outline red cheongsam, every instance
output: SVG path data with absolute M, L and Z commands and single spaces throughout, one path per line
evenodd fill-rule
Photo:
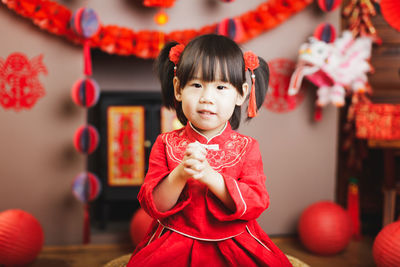
M 127 266 L 166 266 L 170 267 L 191 266 L 203 266 L 207 267 L 216 266 L 241 266 L 245 267 L 258 266 L 292 266 L 287 258 L 255 221 L 269 205 L 269 198 L 265 185 L 265 177 L 258 142 L 252 138 L 233 131 L 228 122 L 223 132 L 209 140 L 203 135 L 195 130 L 190 123 L 186 127 L 172 132 L 161 134 L 154 144 L 150 155 L 148 172 L 138 196 L 141 205 L 154 220 L 145 238 L 136 248 Z M 207 150 L 207 159 L 212 168 L 220 173 L 223 177 L 228 190 L 236 206 L 233 212 L 227 209 L 222 203 L 205 185 L 194 179 L 188 180 L 175 206 L 166 212 L 157 211 L 152 194 L 154 189 L 174 168 L 178 166 L 183 158 L 187 145 L 196 141 L 204 145 Z

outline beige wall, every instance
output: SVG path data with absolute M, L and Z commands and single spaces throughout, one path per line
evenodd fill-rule
M 0 58 L 4 59 L 13 52 L 21 52 L 31 58 L 43 53 L 45 64 L 50 74 L 39 76 L 46 90 L 46 96 L 38 101 L 32 110 L 17 112 L 0 108 L 0 211 L 12 208 L 20 208 L 32 213 L 43 225 L 47 244 L 72 244 L 81 242 L 82 207 L 71 194 L 71 183 L 76 174 L 84 169 L 84 158 L 73 151 L 71 142 L 74 131 L 85 119 L 83 110 L 72 105 L 69 97 L 71 84 L 82 76 L 82 56 L 80 48 L 59 37 L 51 35 L 32 25 L 30 21 L 16 15 L 1 4 L 0 9 Z M 309 204 L 322 199 L 334 199 L 336 167 L 337 125 L 338 114 L 336 109 L 331 107 L 324 109 L 324 118 L 319 124 L 312 121 L 313 92 L 309 91 L 305 100 L 296 110 L 282 115 L 262 109 L 258 117 L 248 124 L 243 124 L 239 130 L 258 139 L 261 146 L 271 203 L 270 209 L 260 217 L 259 221 L 264 230 L 271 235 L 293 233 L 300 213 Z M 339 12 L 321 13 L 314 4 L 274 29 L 242 45 L 245 50 L 251 50 L 268 60 L 283 57 L 295 60 L 299 45 L 306 40 L 320 22 L 330 22 L 339 26 Z M 94 75 L 102 89 L 135 90 L 158 90 L 159 86 L 151 71 L 151 61 L 130 57 L 120 60 L 115 56 L 95 60 Z M 262 1 L 235 1 L 227 5 L 218 0 L 178 0 L 173 8 L 167 10 L 171 21 L 164 27 L 166 31 L 190 27 L 195 28 L 218 21 L 225 17 L 238 15 L 259 5 Z M 155 11 L 141 8 L 133 1 L 99 1 L 84 1 L 97 11 L 103 24 L 115 24 L 139 30 L 157 28 L 152 21 Z M 62 1 L 72 9 L 79 7 L 78 2 Z M 190 12 L 190 20 L 182 15 Z

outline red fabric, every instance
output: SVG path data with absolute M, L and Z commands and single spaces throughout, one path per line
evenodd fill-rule
M 144 210 L 154 218 L 152 225 L 144 240 L 139 244 L 127 266 L 202 266 L 206 264 L 210 266 L 291 266 L 285 255 L 274 245 L 255 220 L 269 206 L 269 199 L 265 184 L 265 178 L 261 156 L 258 143 L 255 139 L 234 132 L 228 124 L 225 130 L 219 135 L 209 140 L 191 128 L 189 124 L 182 129 L 160 135 L 153 146 L 149 162 L 149 170 L 139 193 L 138 198 Z M 222 203 L 206 186 L 195 180 L 188 181 L 176 205 L 167 212 L 161 212 L 156 209 L 152 194 L 153 190 L 181 161 L 187 145 L 196 140 L 209 146 L 207 157 L 209 164 L 223 176 L 229 192 L 236 205 L 236 210 L 232 212 L 225 208 Z

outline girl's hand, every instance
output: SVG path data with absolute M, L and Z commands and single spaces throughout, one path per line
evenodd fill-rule
M 204 177 L 204 173 L 207 168 L 210 167 L 206 159 L 207 152 L 205 148 L 198 142 L 195 142 L 188 145 L 182 163 L 184 168 L 183 169 L 186 175 L 191 177 L 195 179 L 200 179 Z

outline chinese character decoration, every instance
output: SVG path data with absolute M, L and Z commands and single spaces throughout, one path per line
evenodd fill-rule
M 39 74 L 47 74 L 46 66 L 42 63 L 43 55 L 41 54 L 29 60 L 27 56 L 22 53 L 16 52 L 9 55 L 6 60 L 0 58 L 0 105 L 5 109 L 14 109 L 15 111 L 19 111 L 23 109 L 30 109 L 35 105 L 39 98 L 43 97 L 45 94 L 45 90 L 39 79 Z
M 98 101 L 100 93 L 99 87 L 96 81 L 90 77 L 92 74 L 92 67 L 90 51 L 90 38 L 98 33 L 100 26 L 97 15 L 92 9 L 84 8 L 80 8 L 71 16 L 70 25 L 74 32 L 78 37 L 83 38 L 84 54 L 84 73 L 85 77 L 75 82 L 71 90 L 71 96 L 74 103 L 79 106 L 87 109 L 95 105 Z M 89 203 L 94 200 L 99 196 L 101 189 L 101 183 L 96 175 L 86 170 L 75 177 L 72 188 L 73 192 L 77 199 L 81 201 L 84 205 L 83 244 L 88 244 L 90 241 L 90 226 Z M 87 156 L 92 153 L 97 149 L 99 142 L 99 135 L 97 130 L 94 126 L 86 124 L 77 129 L 74 136 L 74 146 L 77 151 Z

